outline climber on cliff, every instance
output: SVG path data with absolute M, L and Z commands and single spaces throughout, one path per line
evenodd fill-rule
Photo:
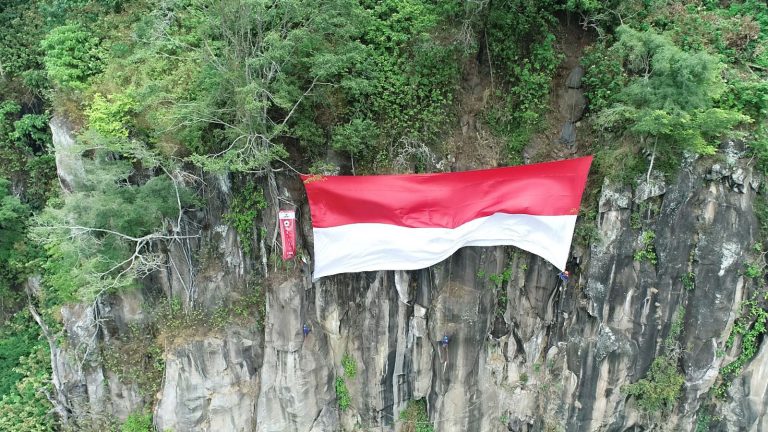
M 558 275 L 559 279 L 565 284 L 567 284 L 570 274 L 566 269 L 566 271 L 560 272 Z
M 305 323 L 303 326 L 303 334 L 305 338 L 306 338 L 311 331 L 311 329 L 308 324 Z

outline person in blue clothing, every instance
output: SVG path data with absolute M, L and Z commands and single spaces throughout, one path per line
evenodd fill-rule
M 311 331 L 311 330 L 308 324 L 305 323 L 303 326 L 303 333 L 304 337 L 308 337 L 307 336 Z
M 559 272 L 558 276 L 563 283 L 566 284 L 568 282 L 570 274 L 568 271 L 564 271 L 560 273 Z

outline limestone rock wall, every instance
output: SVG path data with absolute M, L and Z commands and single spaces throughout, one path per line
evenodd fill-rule
M 742 274 L 759 232 L 752 204 L 760 183 L 738 143 L 727 143 L 719 160 L 688 160 L 674 180 L 653 174 L 633 188 L 604 183 L 600 198 L 594 238 L 588 249 L 574 245 L 569 266 L 574 275 L 567 284 L 560 283 L 551 264 L 513 248 L 464 248 L 445 261 L 428 269 L 405 272 L 376 272 L 340 275 L 310 282 L 312 242 L 305 199 L 299 181 L 284 174 L 265 184 L 271 205 L 262 222 L 268 229 L 244 240 L 222 221 L 231 199 L 230 178 L 210 178 L 209 202 L 197 213 L 188 215 L 182 231 L 199 234 L 198 239 L 166 248 L 167 268 L 147 279 L 142 290 L 111 296 L 91 305 L 71 305 L 61 309 L 65 340 L 53 351 L 55 389 L 73 423 L 85 430 L 150 408 L 159 431 L 398 431 L 400 413 L 411 400 L 424 399 L 435 431 L 568 431 L 693 430 L 705 404 L 712 418 L 711 431 L 765 430 L 768 358 L 764 344 L 719 401 L 708 397 L 720 368 L 739 355 L 735 348 L 724 348 L 743 301 L 758 287 Z M 96 353 L 81 351 L 93 340 L 103 343 L 127 338 L 148 321 L 151 303 L 178 297 L 185 308 L 211 311 L 237 302 L 255 283 L 264 293 L 265 313 L 249 325 L 235 323 L 159 344 L 164 368 L 157 394 L 144 394 L 133 381 L 117 374 Z M 681 399 L 664 420 L 645 414 L 621 388 L 644 377 L 655 357 L 662 355 L 674 320 L 682 319 L 679 368 L 686 378 Z M 268 261 L 275 229 L 274 212 L 289 202 L 299 213 L 301 256 L 289 264 Z M 349 406 L 341 410 L 336 399 L 340 380 L 349 394 Z M 655 259 L 636 259 L 640 250 L 653 251 Z M 437 341 L 449 335 L 449 347 L 443 350 Z M 344 364 L 354 364 L 354 373 L 345 372 Z

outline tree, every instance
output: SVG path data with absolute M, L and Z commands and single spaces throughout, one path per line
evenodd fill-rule
M 140 278 L 159 268 L 164 261 L 156 249 L 156 243 L 189 237 L 179 234 L 179 221 L 184 208 L 192 202 L 191 193 L 175 182 L 170 174 L 153 177 L 141 185 L 131 184 L 127 181 L 133 171 L 130 164 L 123 160 L 113 161 L 105 158 L 103 151 L 89 167 L 89 183 L 85 189 L 66 195 L 59 206 L 46 208 L 36 219 L 32 231 L 35 239 L 45 247 L 48 257 L 42 264 L 51 296 L 58 302 L 77 300 L 89 302 L 97 300 L 101 295 L 130 287 Z
M 641 32 L 622 25 L 617 31 L 618 41 L 611 49 L 619 51 L 623 62 L 624 72 L 630 77 L 628 85 L 616 96 L 614 105 L 602 111 L 597 118 L 597 123 L 604 128 L 625 131 L 639 138 L 641 145 L 650 148 L 653 155 L 648 173 L 650 173 L 659 144 L 675 153 L 687 150 L 700 154 L 713 154 L 718 146 L 716 140 L 725 135 L 734 132 L 733 128 L 740 123 L 749 121 L 748 117 L 736 111 L 717 108 L 716 103 L 726 87 L 721 74 L 724 65 L 715 57 L 703 51 L 687 52 L 676 46 L 670 39 L 651 30 Z
M 214 1 L 208 0 L 192 4 L 175 15 L 175 21 L 160 35 L 151 36 L 158 52 L 176 55 L 182 49 L 183 62 L 197 65 L 191 79 L 199 85 L 197 89 L 182 93 L 176 92 L 171 84 L 167 88 L 168 92 L 154 99 L 164 105 L 171 99 L 173 107 L 158 118 L 159 124 L 196 142 L 209 141 L 202 145 L 193 143 L 191 160 L 212 171 L 262 171 L 273 159 L 287 156 L 280 141 L 290 136 L 290 129 L 301 104 L 314 95 L 317 87 L 345 69 L 348 63 L 345 59 L 360 48 L 352 28 L 355 21 L 356 2 L 345 0 L 318 3 L 301 0 L 289 0 L 277 2 L 257 0 L 236 0 Z M 196 22 L 194 28 L 184 24 L 191 21 Z

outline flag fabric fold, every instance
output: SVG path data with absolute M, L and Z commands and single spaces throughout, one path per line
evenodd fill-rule
M 512 245 L 540 256 L 561 270 L 565 268 L 576 220 L 592 157 L 588 156 L 574 159 L 521 166 L 451 173 L 367 176 L 302 176 L 310 206 L 314 238 L 314 266 L 313 279 L 340 273 L 381 270 L 410 270 L 424 268 L 442 261 L 463 246 Z

